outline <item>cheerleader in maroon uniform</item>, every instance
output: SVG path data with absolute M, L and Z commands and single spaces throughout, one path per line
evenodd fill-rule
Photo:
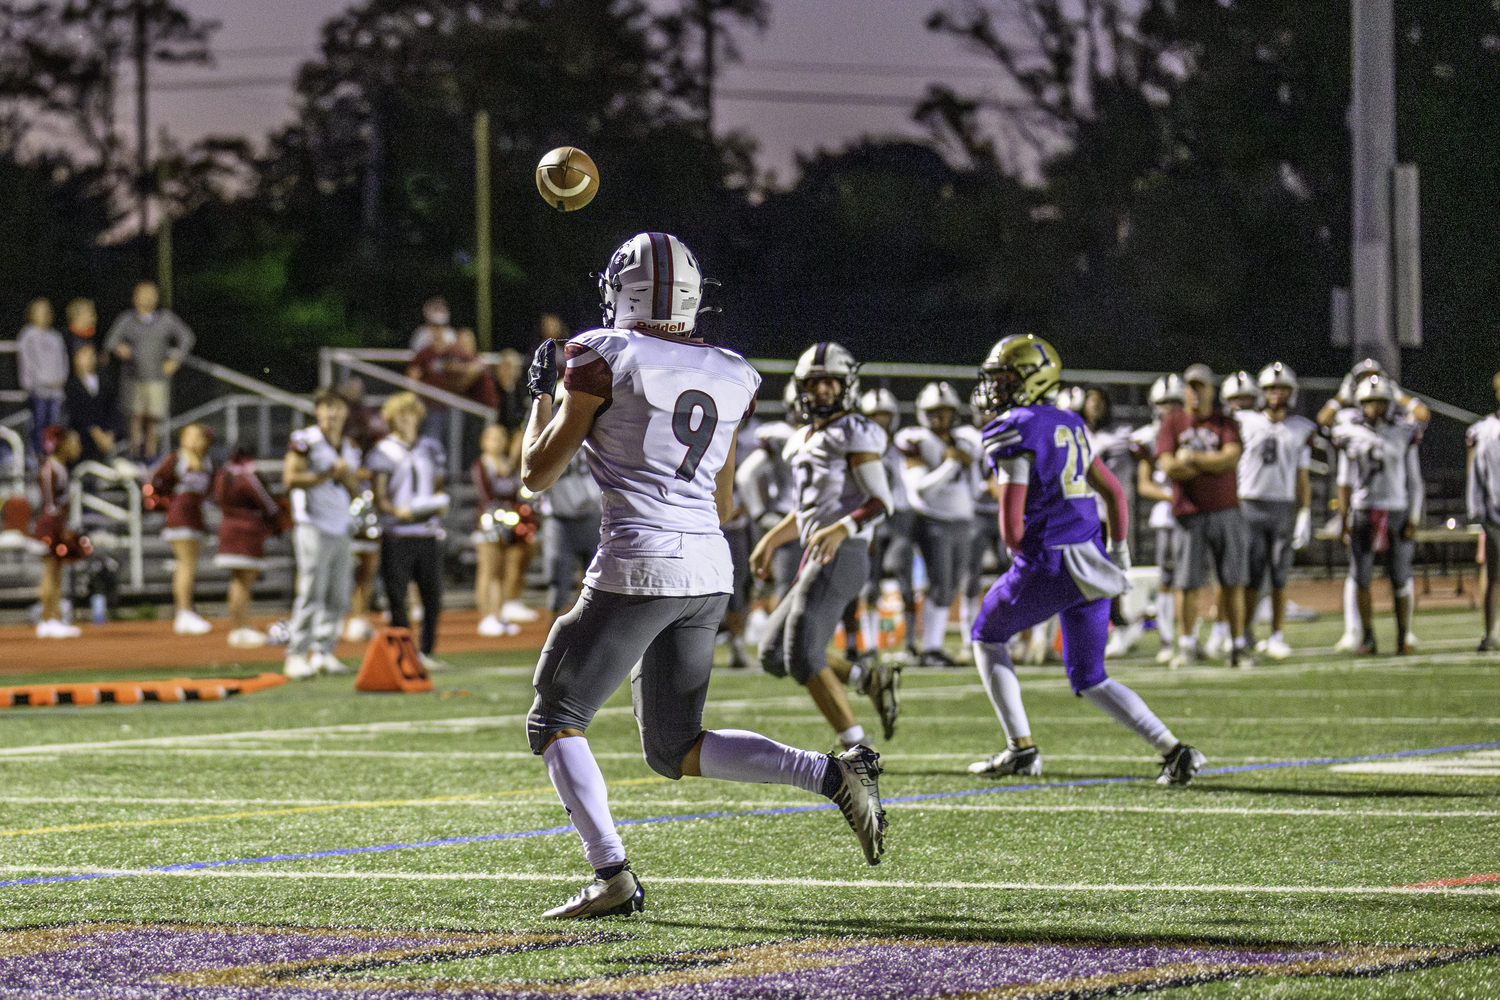
M 254 584 L 264 567 L 263 549 L 267 539 L 276 533 L 281 509 L 256 472 L 253 451 L 237 442 L 227 464 L 215 472 L 213 483 L 213 497 L 223 514 L 219 532 L 219 546 L 213 564 L 231 571 L 227 600 L 231 623 L 228 644 L 236 648 L 256 648 L 266 644 L 268 635 L 249 626 L 247 617 Z
M 36 631 L 38 638 L 72 638 L 80 635 L 80 629 L 62 621 L 61 610 L 63 565 L 89 554 L 88 540 L 67 529 L 70 477 L 69 468 L 82 454 L 81 439 L 75 431 L 50 424 L 43 431 L 40 439 L 44 457 L 38 473 L 41 506 L 33 535 L 45 546 L 42 576 L 38 592 L 43 612 Z
M 519 601 L 525 573 L 535 548 L 537 518 L 531 505 L 521 500 L 520 470 L 510 455 L 508 433 L 503 426 L 491 425 L 481 434 L 480 455 L 470 470 L 478 495 L 478 523 L 473 536 L 477 561 L 475 599 L 482 618 L 478 628 L 479 635 L 494 636 L 517 633 L 519 622 L 536 620 L 537 614 Z
M 166 521 L 162 536 L 173 547 L 175 562 L 172 587 L 175 607 L 174 630 L 177 634 L 198 635 L 211 631 L 212 626 L 193 609 L 193 597 L 197 563 L 205 530 L 202 506 L 211 489 L 213 468 L 208 452 L 213 440 L 212 430 L 196 422 L 181 428 L 177 450 L 169 453 L 152 468 L 148 486 L 154 501 L 151 509 L 166 509 Z

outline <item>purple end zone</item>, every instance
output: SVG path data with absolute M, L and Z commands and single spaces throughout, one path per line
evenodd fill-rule
M 1004 990 L 1007 997 L 1034 998 L 1101 994 L 1122 995 L 1190 981 L 1251 976 L 1377 973 L 1479 955 L 1479 949 L 1348 945 L 1272 948 L 1195 944 L 1129 944 L 1003 943 L 841 938 L 785 941 L 674 957 L 670 970 L 590 981 L 588 995 L 606 1000 L 845 1000 L 907 1000 Z M 463 973 L 431 986 L 401 975 L 400 965 L 449 960 L 463 953 L 581 944 L 598 938 L 446 932 L 391 932 L 157 925 L 84 925 L 31 931 L 0 932 L 0 998 L 23 1000 L 412 1000 L 467 997 L 476 1000 L 550 1000 L 560 994 L 537 983 L 455 982 Z M 326 977 L 341 973 L 336 985 Z

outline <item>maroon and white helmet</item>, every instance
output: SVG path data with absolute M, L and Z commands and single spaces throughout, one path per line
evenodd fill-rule
M 863 393 L 860 399 L 860 413 L 868 417 L 872 416 L 878 413 L 889 413 L 892 417 L 892 421 L 888 431 L 894 432 L 900 425 L 900 413 L 898 401 L 890 390 L 882 387 L 869 390 Z
M 669 233 L 639 233 L 615 250 L 607 267 L 598 277 L 605 325 L 617 328 L 636 328 L 655 332 L 685 335 L 694 329 L 701 304 L 704 280 L 696 258 L 681 240 Z
M 947 381 L 927 383 L 919 393 L 915 403 L 916 414 L 918 422 L 923 428 L 930 428 L 931 424 L 929 416 L 931 411 L 945 408 L 953 410 L 956 418 L 962 407 L 962 403 L 957 393 Z

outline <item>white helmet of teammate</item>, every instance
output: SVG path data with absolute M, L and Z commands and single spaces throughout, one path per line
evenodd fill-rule
M 962 405 L 958 393 L 944 380 L 943 382 L 931 382 L 924 386 L 917 398 L 915 405 L 918 423 L 924 428 L 930 428 L 930 411 L 946 408 L 954 410 L 955 418 Z
M 1257 381 L 1262 393 L 1271 388 L 1286 388 L 1289 392 L 1287 407 L 1291 408 L 1295 407 L 1299 385 L 1295 371 L 1289 366 L 1279 361 L 1268 364 L 1260 371 Z
M 617 328 L 636 328 L 655 332 L 686 335 L 694 329 L 701 304 L 704 280 L 696 258 L 682 241 L 669 233 L 639 233 L 614 251 L 605 270 L 598 275 L 605 325 Z
M 1258 387 L 1246 371 L 1241 370 L 1231 374 L 1225 378 L 1220 388 L 1221 398 L 1227 402 L 1232 399 L 1251 399 L 1258 404 L 1260 392 Z
M 806 422 L 806 417 L 802 411 L 800 397 L 795 380 L 789 379 L 783 392 L 784 414 L 784 422 L 793 427 L 798 427 Z
M 978 426 L 982 426 L 992 420 L 998 415 L 998 411 L 992 408 L 990 401 L 991 396 L 982 380 L 971 392 L 969 403 L 972 421 Z
M 888 431 L 892 433 L 900 426 L 900 414 L 898 401 L 892 392 L 885 388 L 877 388 L 866 391 L 860 398 L 859 407 L 860 413 L 868 417 L 872 417 L 878 413 L 886 413 L 891 415 L 892 419 Z
M 850 352 L 836 342 L 820 342 L 806 349 L 799 358 L 793 371 L 793 381 L 797 388 L 801 410 L 805 415 L 820 418 L 842 411 L 854 410 L 858 406 L 859 394 L 858 363 Z M 820 407 L 813 404 L 806 386 L 808 379 L 827 377 L 838 379 L 844 390 L 832 404 Z
M 1185 403 L 1185 386 L 1180 376 L 1174 372 L 1157 378 L 1151 386 L 1148 397 L 1149 403 L 1153 406 L 1163 405 L 1174 402 L 1180 404 Z
M 1395 389 L 1391 381 L 1387 376 L 1380 374 L 1370 374 L 1360 380 L 1357 384 L 1355 392 L 1355 401 L 1359 404 L 1374 400 L 1382 400 L 1392 404 L 1396 398 Z
M 1059 390 L 1053 404 L 1059 409 L 1081 413 L 1086 395 L 1086 390 L 1080 386 L 1071 386 Z

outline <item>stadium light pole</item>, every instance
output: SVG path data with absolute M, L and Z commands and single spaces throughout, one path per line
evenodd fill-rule
M 148 117 L 148 59 L 147 14 L 145 0 L 133 0 L 133 57 L 136 73 L 137 170 L 136 174 L 139 218 L 139 233 L 142 239 L 143 257 L 147 252 L 145 238 L 149 232 Z
M 492 351 L 492 330 L 490 200 L 490 161 L 489 116 L 486 109 L 475 112 L 473 130 L 475 149 L 475 214 L 476 236 L 475 268 L 476 278 L 476 338 L 481 352 Z

